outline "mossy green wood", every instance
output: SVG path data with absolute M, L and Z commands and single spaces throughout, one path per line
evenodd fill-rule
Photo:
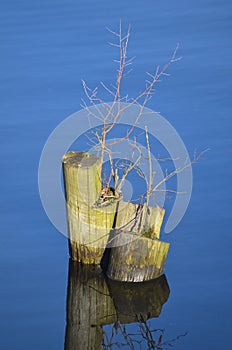
M 110 231 L 113 225 L 116 207 L 116 203 L 112 203 L 106 207 L 98 208 L 94 207 L 94 204 L 98 199 L 101 194 L 100 161 L 97 156 L 84 152 L 69 152 L 62 158 L 65 189 L 68 224 L 70 255 L 73 260 L 88 264 L 100 264 L 108 239 Z
M 109 277 L 120 280 L 129 281 L 141 281 L 151 279 L 158 276 L 162 273 L 169 246 L 168 243 L 158 241 L 160 234 L 160 229 L 163 219 L 164 213 L 164 209 L 144 206 L 141 211 L 141 206 L 121 201 L 115 201 L 106 206 L 98 207 L 94 205 L 101 195 L 100 160 L 94 155 L 84 152 L 68 152 L 63 158 L 63 168 L 67 209 L 70 255 L 72 259 L 87 264 L 100 264 L 105 250 L 106 246 L 113 246 L 108 273 Z M 119 273 L 120 267 L 116 267 L 116 263 L 123 266 L 125 275 Z M 138 243 L 135 243 L 135 235 L 128 232 L 139 234 L 138 239 Z M 152 239 L 140 236 L 148 233 Z M 144 264 L 143 256 L 150 257 Z M 125 247 L 117 247 L 122 245 L 121 240 L 124 240 Z M 113 239 L 112 238 L 112 228 L 114 224 Z M 139 258 L 137 250 L 141 252 L 141 256 Z M 109 241 L 110 232 L 111 236 Z
M 119 201 L 117 208 L 117 212 L 115 228 L 118 229 L 121 227 L 127 232 L 139 232 L 140 234 L 144 234 L 147 232 L 151 238 L 160 238 L 160 231 L 162 224 L 165 211 L 163 208 L 144 205 L 142 210 L 140 210 L 141 206 L 137 204 L 129 203 L 131 202 Z
M 101 350 L 102 332 L 101 326 L 109 324 L 112 324 L 116 322 L 116 312 L 112 298 L 110 297 L 108 287 L 99 265 L 83 265 L 77 262 L 70 260 L 69 267 L 66 313 L 66 321 L 65 350 L 78 350 L 82 349 Z
M 118 234 L 115 230 L 114 247 L 111 248 L 109 263 L 107 270 L 107 276 L 112 279 L 121 281 L 134 282 L 141 282 L 159 277 L 163 272 L 165 263 L 169 248 L 169 243 L 163 242 L 157 239 L 152 239 L 136 234 L 123 232 Z
M 120 282 L 109 279 L 107 279 L 107 282 L 111 297 L 113 298 L 114 303 L 117 314 L 117 317 L 122 324 L 134 322 L 141 320 L 142 321 L 146 321 L 150 318 L 159 317 L 162 309 L 163 304 L 168 300 L 170 292 L 169 286 L 165 275 L 163 275 L 158 278 L 154 280 L 148 281 L 141 283 L 134 283 Z

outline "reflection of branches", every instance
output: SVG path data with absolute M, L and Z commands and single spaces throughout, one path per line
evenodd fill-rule
M 129 325 L 125 324 L 121 324 L 118 320 L 111 328 L 111 335 L 102 328 L 102 349 L 105 350 L 120 348 L 124 348 L 133 350 L 140 349 L 144 349 L 144 345 L 149 350 L 165 350 L 173 346 L 174 342 L 187 335 L 187 333 L 180 334 L 174 338 L 165 341 L 164 337 L 165 329 L 152 329 L 147 320 L 144 319 L 142 315 L 139 316 L 137 316 L 137 324 L 138 330 L 132 333 L 129 329 Z

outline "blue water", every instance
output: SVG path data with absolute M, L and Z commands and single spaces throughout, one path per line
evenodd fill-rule
M 205 160 L 195 165 L 193 194 L 187 213 L 178 227 L 165 239 L 172 243 L 165 271 L 170 289 L 169 300 L 164 304 L 160 317 L 152 320 L 155 328 L 164 328 L 168 340 L 186 332 L 186 336 L 179 339 L 172 345 L 177 349 L 226 349 L 230 348 L 231 304 L 231 174 L 231 75 L 232 71 L 231 16 L 232 6 L 230 1 L 208 0 L 182 1 L 107 1 L 41 0 L 37 2 L 26 0 L 1 0 L 0 5 L 0 18 L 1 22 L 0 41 L 1 53 L 0 57 L 1 143 L 1 176 L 0 295 L 1 307 L 0 330 L 0 348 L 5 350 L 38 349 L 64 349 L 68 268 L 68 250 L 66 238 L 56 231 L 48 219 L 40 202 L 37 183 L 38 162 L 45 141 L 57 124 L 72 113 L 80 109 L 80 101 L 84 95 L 81 84 L 82 77 L 93 87 L 100 81 L 111 83 L 115 76 L 115 67 L 112 62 L 115 51 L 106 44 L 111 38 L 105 27 L 117 29 L 120 17 L 125 25 L 131 24 L 130 56 L 136 56 L 133 73 L 128 77 L 127 86 L 130 96 L 135 96 L 144 82 L 146 71 L 150 71 L 158 64 L 165 62 L 179 42 L 179 53 L 184 59 L 171 67 L 171 77 L 162 81 L 153 100 L 149 105 L 168 119 L 181 135 L 190 154 L 196 148 L 200 150 L 210 147 Z

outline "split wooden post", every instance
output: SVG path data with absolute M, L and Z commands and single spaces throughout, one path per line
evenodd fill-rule
M 95 205 L 101 195 L 102 187 L 100 172 L 101 167 L 99 158 L 95 155 L 84 152 L 69 152 L 63 156 L 63 169 L 67 209 L 70 255 L 73 260 L 87 264 L 100 264 L 107 248 L 111 247 L 110 258 L 107 262 L 107 275 L 112 279 L 123 281 L 140 282 L 156 278 L 162 274 L 164 270 L 164 266 L 170 244 L 159 240 L 160 234 L 160 228 L 162 224 L 164 213 L 164 209 L 138 205 L 122 201 L 120 198 L 111 202 L 104 206 Z
M 166 259 L 169 247 L 169 243 L 163 242 L 157 239 L 153 239 L 142 236 L 135 233 L 129 233 L 123 232 L 118 234 L 116 230 L 114 242 L 115 246 L 111 248 L 110 258 L 107 273 L 108 277 L 116 280 L 130 282 L 141 282 L 156 278 L 163 274 Z
M 170 244 L 159 240 L 161 227 L 164 215 L 164 209 L 144 206 L 139 213 L 141 206 L 130 203 L 119 202 L 116 220 L 116 225 L 111 238 L 111 249 L 107 273 L 108 277 L 115 280 L 130 282 L 142 282 L 156 278 L 163 274 L 165 264 Z
M 62 159 L 65 189 L 68 226 L 70 255 L 72 259 L 87 264 L 100 264 L 103 255 L 106 247 L 110 231 L 113 225 L 116 207 L 116 203 L 112 203 L 106 207 L 98 208 L 94 206 L 95 202 L 100 198 L 102 186 L 100 175 L 100 161 L 97 156 L 86 152 L 69 152 L 64 155 Z
M 155 238 L 160 239 L 160 232 L 165 212 L 164 208 L 157 207 L 153 207 L 145 205 L 142 207 L 138 204 L 134 204 L 130 202 L 121 201 L 118 203 L 115 224 L 115 229 L 123 228 L 124 232 L 138 232 L 142 235 L 148 233 L 150 238 Z M 142 210 L 141 215 L 140 212 L 141 208 Z

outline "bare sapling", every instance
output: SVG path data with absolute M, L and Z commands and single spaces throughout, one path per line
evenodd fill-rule
M 133 133 L 137 126 L 145 108 L 148 102 L 154 94 L 156 85 L 162 77 L 169 76 L 168 70 L 171 65 L 181 59 L 181 57 L 177 57 L 177 53 L 179 45 L 177 45 L 170 59 L 162 66 L 157 66 L 154 73 L 146 72 L 147 76 L 144 88 L 134 97 L 130 98 L 126 95 L 122 95 L 122 82 L 125 77 L 131 70 L 131 66 L 134 58 L 128 58 L 128 47 L 131 30 L 129 26 L 124 36 L 121 23 L 120 21 L 119 32 L 107 29 L 117 41 L 109 43 L 112 46 L 117 48 L 119 53 L 118 57 L 115 61 L 118 65 L 115 83 L 109 87 L 101 81 L 100 85 L 110 97 L 111 102 L 105 102 L 100 96 L 98 88 L 90 88 L 83 79 L 82 82 L 87 101 L 83 100 L 82 106 L 88 111 L 89 115 L 98 119 L 103 125 L 97 130 L 93 131 L 88 137 L 92 144 L 100 159 L 100 172 L 103 184 L 102 187 L 102 195 L 99 204 L 102 204 L 119 197 L 127 177 L 132 171 L 136 171 L 140 177 L 144 179 L 147 188 L 146 193 L 142 194 L 140 200 L 145 199 L 145 204 L 143 208 L 149 206 L 150 197 L 156 193 L 164 191 L 161 188 L 163 184 L 176 175 L 188 168 L 199 160 L 205 152 L 201 152 L 198 156 L 195 152 L 193 159 L 184 163 L 183 166 L 165 174 L 161 181 L 156 182 L 153 159 L 149 137 L 149 130 L 145 127 L 145 134 L 147 154 L 147 159 L 149 171 L 149 179 L 140 171 L 139 166 L 144 154 Z M 119 138 L 111 140 L 110 135 L 116 128 L 123 113 L 133 105 L 139 106 L 139 112 L 135 117 L 133 125 L 129 126 L 128 130 Z M 131 150 L 131 158 L 130 162 L 125 162 L 123 166 L 120 170 L 118 164 L 114 159 L 112 147 L 126 140 Z M 108 174 L 104 174 L 103 165 L 108 160 L 110 169 Z M 174 190 L 164 190 L 165 194 L 168 192 L 173 192 L 178 195 L 179 193 Z M 143 209 L 137 214 L 142 215 Z M 133 141 L 130 139 L 133 135 Z M 94 105 L 94 109 L 90 108 Z

